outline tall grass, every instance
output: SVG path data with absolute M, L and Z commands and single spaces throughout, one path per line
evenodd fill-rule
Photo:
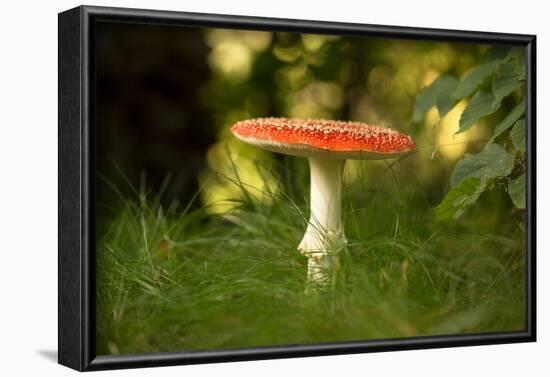
M 521 218 L 509 213 L 503 202 L 506 198 L 495 193 L 482 198 L 486 206 L 478 206 L 461 220 L 450 225 L 433 222 L 426 193 L 399 180 L 399 169 L 409 169 L 406 165 L 373 164 L 359 170 L 355 181 L 344 189 L 344 220 L 348 244 L 342 255 L 330 290 L 305 293 L 307 261 L 296 249 L 305 229 L 308 215 L 308 187 L 307 166 L 304 159 L 284 160 L 273 167 L 282 182 L 278 190 L 266 193 L 271 199 L 268 205 L 244 194 L 234 200 L 235 209 L 225 215 L 211 215 L 205 207 L 162 205 L 162 193 L 148 193 L 144 184 L 125 195 L 114 186 L 120 201 L 98 225 L 97 256 L 97 354 L 108 354 L 232 348 L 376 339 L 439 334 L 512 331 L 524 328 L 525 314 L 524 238 Z M 238 178 L 221 177 L 244 189 Z

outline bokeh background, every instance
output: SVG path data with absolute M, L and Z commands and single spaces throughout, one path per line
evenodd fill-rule
M 524 211 L 516 209 L 503 187 L 483 193 L 472 209 L 458 219 L 442 224 L 435 222 L 432 211 L 449 192 L 451 171 L 464 154 L 481 151 L 495 123 L 516 104 L 506 99 L 498 111 L 480 120 L 466 132 L 455 135 L 468 99 L 459 101 L 442 119 L 434 105 L 419 121 L 411 121 L 416 95 L 445 72 L 460 78 L 488 53 L 505 47 L 443 42 L 220 29 L 212 29 L 99 22 L 96 31 L 96 150 L 97 164 L 96 197 L 98 260 L 98 354 L 108 354 L 242 347 L 428 335 L 521 330 L 525 325 Z M 235 140 L 228 128 L 239 120 L 267 116 L 350 120 L 389 126 L 414 137 L 418 151 L 399 161 L 348 161 L 344 174 L 344 219 L 349 244 L 331 297 L 304 296 L 306 260 L 295 250 L 307 223 L 309 185 L 307 159 L 272 154 Z
M 265 183 L 252 166 L 254 159 L 279 158 L 238 142 L 230 135 L 228 128 L 237 121 L 254 117 L 279 116 L 289 117 L 343 119 L 390 126 L 413 136 L 418 146 L 415 162 L 414 180 L 419 189 L 434 192 L 428 198 L 435 206 L 448 189 L 448 170 L 468 151 L 479 149 L 479 142 L 487 139 L 487 131 L 482 123 L 454 137 L 465 102 L 460 102 L 442 121 L 434 107 L 420 124 L 411 122 L 415 95 L 445 71 L 459 76 L 472 67 L 490 46 L 466 44 L 356 37 L 282 33 L 105 23 L 99 23 L 97 31 L 97 170 L 123 189 L 122 179 L 127 179 L 137 187 L 144 178 L 148 188 L 158 192 L 166 177 L 171 176 L 163 200 L 168 203 L 174 200 L 186 203 L 213 171 L 232 174 L 225 151 L 229 148 L 244 182 L 257 186 Z M 209 179 L 201 195 L 202 204 L 210 203 L 212 211 L 223 211 L 230 205 L 222 202 L 237 194 L 217 179 Z M 98 202 L 111 202 L 112 190 L 98 182 Z

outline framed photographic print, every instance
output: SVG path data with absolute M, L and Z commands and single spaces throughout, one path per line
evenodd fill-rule
M 535 35 L 523 35 L 82 6 L 59 14 L 59 363 L 81 371 L 121 368 L 535 341 Z

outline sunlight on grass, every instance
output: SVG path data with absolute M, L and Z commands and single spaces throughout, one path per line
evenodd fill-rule
M 239 206 L 239 198 L 249 197 L 266 204 L 271 204 L 273 192 L 277 189 L 276 180 L 271 171 L 262 167 L 262 153 L 236 140 L 226 142 L 219 142 L 210 147 L 207 153 L 207 161 L 210 169 L 202 174 L 200 180 L 203 187 L 200 193 L 201 199 L 208 213 L 216 214 L 227 213 Z

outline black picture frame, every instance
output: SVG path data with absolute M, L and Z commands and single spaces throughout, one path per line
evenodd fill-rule
M 58 284 L 59 296 L 58 319 L 58 360 L 60 364 L 81 371 L 249 360 L 416 349 L 527 342 L 536 341 L 536 233 L 536 179 L 535 175 L 536 167 L 536 36 L 528 35 L 327 22 L 131 9 L 81 6 L 58 14 L 59 134 L 59 185 Z M 245 349 L 158 353 L 111 356 L 95 355 L 95 276 L 94 183 L 95 161 L 94 108 L 94 26 L 99 21 L 164 25 L 176 25 L 351 35 L 515 45 L 524 47 L 526 52 L 527 132 L 526 289 L 526 331 L 467 335 L 435 336 L 338 343 L 265 347 Z

